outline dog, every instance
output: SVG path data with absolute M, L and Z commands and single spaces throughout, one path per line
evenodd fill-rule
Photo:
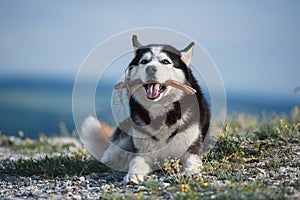
M 158 169 L 166 159 L 173 157 L 180 158 L 184 174 L 199 174 L 202 163 L 200 156 L 203 152 L 204 142 L 209 136 L 210 116 L 210 111 L 209 106 L 194 76 L 190 67 L 194 45 L 193 41 L 185 49 L 179 50 L 170 45 L 158 44 L 142 45 L 138 40 L 136 35 L 133 35 L 132 40 L 135 54 L 127 69 L 126 76 L 126 87 L 129 93 L 128 97 L 130 116 L 118 125 L 118 127 L 114 130 L 102 122 L 92 117 L 88 117 L 83 124 L 81 129 L 81 133 L 84 137 L 83 142 L 94 155 L 103 163 L 116 169 L 127 171 L 127 175 L 123 178 L 125 183 L 139 183 L 144 181 L 145 176 L 154 170 Z M 173 87 L 167 84 L 168 80 L 174 81 L 180 85 L 191 88 L 194 92 L 189 94 L 179 87 Z M 129 84 L 136 82 L 141 84 Z

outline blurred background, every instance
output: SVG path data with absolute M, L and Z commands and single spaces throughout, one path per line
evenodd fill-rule
M 300 1 L 295 0 L 283 1 L 268 0 L 264 1 L 183 1 L 169 0 L 161 2 L 156 0 L 144 2 L 140 1 L 62 1 L 31 1 L 1 0 L 0 5 L 0 130 L 2 134 L 15 135 L 21 130 L 29 137 L 36 138 L 42 133 L 48 135 L 72 132 L 75 128 L 72 116 L 72 89 L 76 74 L 81 64 L 95 46 L 111 36 L 130 29 L 146 27 L 159 27 L 171 29 L 184 33 L 201 44 L 212 58 L 219 69 L 225 85 L 227 97 L 228 113 L 243 112 L 257 113 L 266 112 L 289 113 L 293 106 L 300 106 L 300 92 L 296 88 L 300 86 Z M 113 124 L 110 108 L 111 91 L 113 86 L 112 82 L 107 81 L 103 86 L 108 95 L 101 95 L 101 102 L 97 102 L 97 107 L 101 107 L 101 115 L 108 123 Z M 111 76 L 118 77 L 124 71 L 117 70 Z

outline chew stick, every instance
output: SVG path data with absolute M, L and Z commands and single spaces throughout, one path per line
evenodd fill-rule
M 167 80 L 167 82 L 166 80 L 164 84 L 163 82 L 163 84 L 174 87 L 175 88 L 179 89 L 183 91 L 188 94 L 195 94 L 196 92 L 197 91 L 193 88 L 177 81 L 173 80 Z
M 197 91 L 191 87 L 177 81 L 173 80 L 168 80 L 161 84 L 173 87 L 183 91 L 188 94 L 195 94 Z M 138 80 L 122 82 L 117 83 L 114 87 L 115 89 L 119 89 L 126 88 L 126 86 L 136 85 L 140 85 L 147 84 L 147 82 L 142 82 L 139 78 Z

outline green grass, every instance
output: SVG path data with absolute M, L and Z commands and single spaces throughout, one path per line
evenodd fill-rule
M 94 173 L 108 172 L 111 170 L 105 166 L 98 161 L 93 159 L 84 158 L 84 157 L 62 155 L 61 156 L 49 157 L 47 156 L 43 158 L 39 159 L 21 159 L 14 161 L 4 160 L 0 162 L 0 176 L 7 175 L 30 176 L 28 177 L 35 176 L 41 176 L 45 178 L 51 178 L 60 176 L 61 177 L 68 177 L 76 175 L 79 176 Z
M 296 106 L 291 112 L 290 116 L 282 115 L 275 115 L 267 119 L 260 119 L 256 116 L 245 114 L 240 114 L 234 118 L 228 118 L 224 130 L 208 153 L 203 156 L 203 165 L 200 176 L 185 175 L 181 174 L 181 166 L 172 158 L 163 166 L 161 171 L 156 171 L 144 182 L 137 186 L 131 185 L 127 186 L 120 184 L 124 174 L 111 170 L 92 158 L 85 155 L 84 151 L 45 157 L 33 159 L 5 160 L 0 160 L 0 176 L 40 176 L 44 178 L 67 177 L 106 173 L 105 178 L 108 182 L 116 184 L 116 189 L 103 192 L 102 199 L 156 199 L 160 197 L 179 199 L 290 199 L 296 199 L 296 195 L 300 193 L 300 184 L 299 175 L 295 174 L 300 168 L 299 148 L 300 142 L 300 119 L 299 110 Z M 25 139 L 23 143 L 15 144 L 5 140 L 6 136 L 1 136 L 2 146 L 22 154 L 29 155 L 33 152 L 40 151 L 51 152 L 68 151 L 70 143 L 65 146 L 55 147 L 49 143 L 47 138 L 31 141 Z M 144 187 L 141 191 L 136 192 L 134 187 Z M 287 170 L 281 174 L 280 169 Z

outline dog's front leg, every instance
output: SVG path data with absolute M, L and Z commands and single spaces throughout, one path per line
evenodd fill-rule
M 124 178 L 124 183 L 126 184 L 131 182 L 137 184 L 144 181 L 144 177 L 150 172 L 151 172 L 151 167 L 146 161 L 144 157 L 140 156 L 137 156 L 131 160 L 129 166 L 129 170 L 127 174 Z

